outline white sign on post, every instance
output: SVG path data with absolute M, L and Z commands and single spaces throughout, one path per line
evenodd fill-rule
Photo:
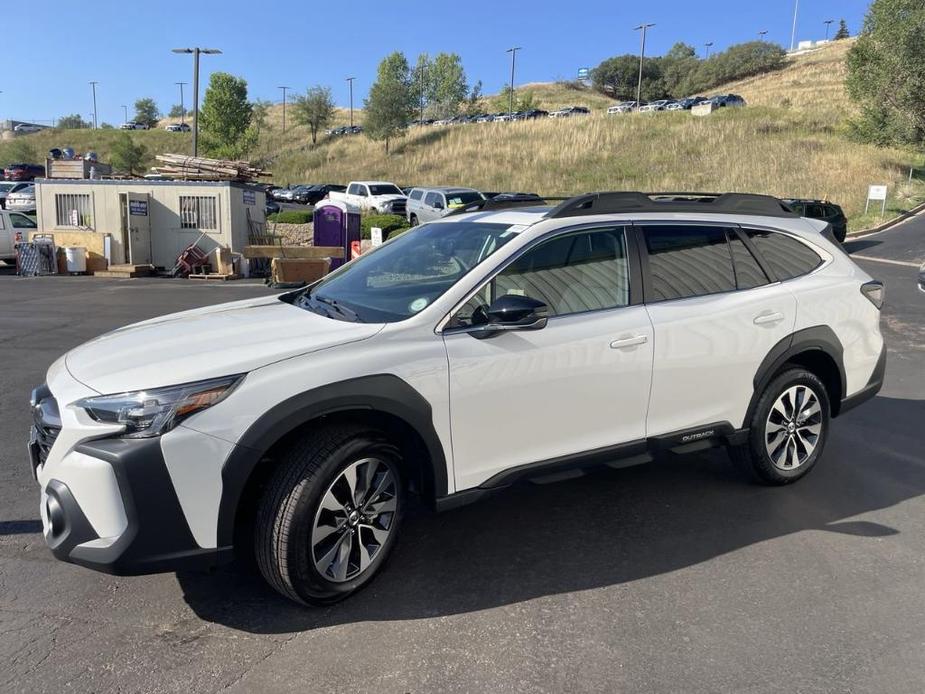
M 881 217 L 885 214 L 885 205 L 887 198 L 888 187 L 885 185 L 870 185 L 865 206 L 865 215 L 869 209 L 869 205 L 871 201 L 881 201 Z
M 382 229 L 377 227 L 371 227 L 370 230 L 371 243 L 372 247 L 377 247 L 383 244 L 383 236 Z

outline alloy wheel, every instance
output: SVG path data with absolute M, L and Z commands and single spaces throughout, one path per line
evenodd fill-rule
M 354 579 L 367 570 L 385 545 L 392 531 L 398 502 L 398 489 L 397 474 L 388 462 L 368 457 L 351 464 L 339 474 L 325 492 L 315 517 L 311 540 L 312 559 L 318 572 L 326 579 L 333 582 L 346 582 Z
M 772 464 L 777 468 L 784 471 L 792 471 L 806 463 L 818 445 L 822 431 L 823 419 L 822 407 L 819 398 L 811 387 L 801 384 L 792 386 L 784 391 L 778 398 L 770 410 L 765 427 L 765 447 Z

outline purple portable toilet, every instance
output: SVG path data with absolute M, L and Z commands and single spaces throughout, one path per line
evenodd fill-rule
M 326 200 L 316 205 L 313 214 L 313 245 L 318 246 L 340 247 L 344 249 L 344 259 L 331 259 L 331 270 L 338 268 L 351 258 L 351 242 L 360 240 L 361 236 L 360 214 L 358 209 L 348 205 L 344 202 Z

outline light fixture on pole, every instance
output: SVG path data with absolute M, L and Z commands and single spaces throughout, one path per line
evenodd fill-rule
M 822 22 L 825 24 L 826 28 L 825 40 L 828 41 L 829 37 L 830 29 L 831 24 L 834 23 L 834 19 L 829 19 Z
M 97 113 L 96 88 L 97 81 L 92 81 L 88 83 L 91 85 L 93 96 L 93 126 L 96 130 L 98 122 Z
M 345 79 L 349 85 L 349 100 L 350 106 L 349 110 L 350 116 L 350 128 L 352 129 L 354 124 L 353 115 L 353 83 L 356 78 L 354 77 L 349 77 Z
M 706 48 L 706 58 L 709 58 L 710 54 L 710 48 L 715 44 L 711 41 L 704 44 Z
M 799 0 L 795 0 L 795 4 L 793 18 L 792 31 L 791 36 L 790 51 L 793 52 L 795 47 L 795 41 L 797 22 L 799 4 Z
M 759 40 L 763 41 L 765 36 L 768 34 L 768 30 L 761 30 L 759 31 L 758 32 Z
M 178 82 L 174 84 L 179 86 L 180 97 L 181 119 L 181 124 L 185 124 L 185 114 L 184 95 L 184 91 L 183 87 L 189 83 L 183 82 Z
M 282 104 L 282 132 L 285 133 L 286 131 L 286 95 L 287 91 L 293 88 L 286 86 L 279 86 L 278 89 L 282 90 L 283 97 Z
M 522 47 L 513 47 L 505 51 L 511 54 L 511 77 L 510 82 L 509 105 L 509 116 L 513 115 L 514 84 L 515 66 L 516 55 L 517 51 L 522 50 Z
M 650 28 L 656 25 L 653 23 L 644 23 L 634 28 L 637 31 L 641 31 L 641 41 L 640 58 L 638 79 L 637 86 L 636 110 L 640 109 L 641 97 L 641 85 L 642 81 L 644 57 L 647 31 Z
M 193 73 L 193 126 L 192 130 L 193 136 L 193 157 L 198 156 L 198 120 L 199 88 L 199 60 L 201 54 L 221 54 L 222 50 L 196 47 L 191 48 L 178 48 L 172 49 L 172 52 L 180 54 L 192 54 L 194 66 Z

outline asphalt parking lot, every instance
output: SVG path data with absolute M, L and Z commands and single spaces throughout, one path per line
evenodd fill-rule
M 925 690 L 925 297 L 915 289 L 916 262 L 925 262 L 925 216 L 888 231 L 847 244 L 868 272 L 887 283 L 883 328 L 890 349 L 885 387 L 875 400 L 837 420 L 820 466 L 791 488 L 770 489 L 749 484 L 732 472 L 721 452 L 665 459 L 657 463 L 548 485 L 522 484 L 483 502 L 438 516 L 414 511 L 388 568 L 369 588 L 343 604 L 323 609 L 304 609 L 279 598 L 245 567 L 235 565 L 210 573 L 114 578 L 55 561 L 45 547 L 38 519 L 38 492 L 25 460 L 29 392 L 60 353 L 108 329 L 163 313 L 266 293 L 259 283 L 197 284 L 179 280 L 20 279 L 0 269 L 0 344 L 4 349 L 0 381 L 0 692 L 125 691 L 189 692 L 346 691 L 408 692 L 495 691 L 806 692 L 919 692 Z

